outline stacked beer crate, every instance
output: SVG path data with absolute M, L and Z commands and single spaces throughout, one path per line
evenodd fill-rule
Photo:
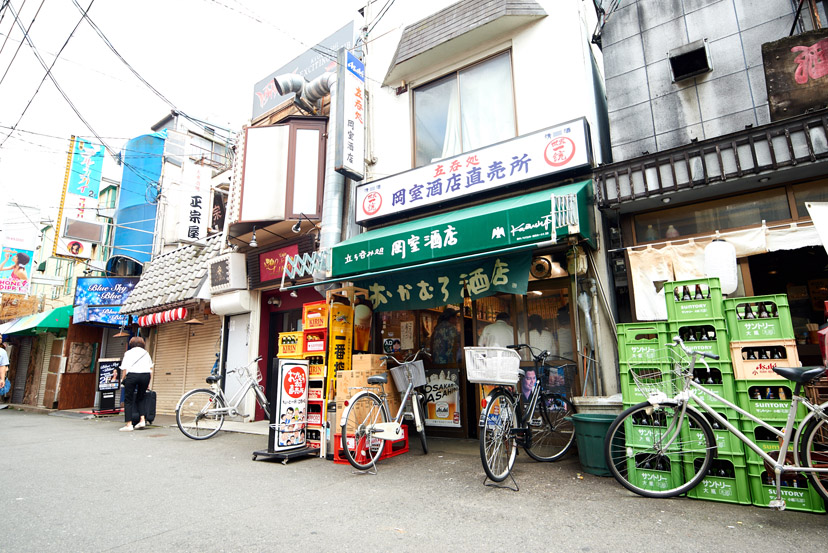
M 694 381 L 732 403 L 737 403 L 737 398 L 733 366 L 731 362 L 730 338 L 724 314 L 720 282 L 716 278 L 666 282 L 665 288 L 670 336 L 680 336 L 688 349 L 716 355 L 719 359 L 702 358 L 706 364 L 697 359 L 693 377 Z M 704 480 L 687 494 L 691 497 L 722 502 L 746 504 L 751 503 L 746 457 L 742 442 L 733 435 L 709 414 L 702 412 L 711 424 L 717 444 L 718 456 L 713 462 Z M 699 397 L 725 419 L 739 427 L 739 413 L 724 403 L 697 390 Z M 701 429 L 686 427 L 689 439 L 702 441 Z M 701 459 L 685 459 L 685 469 L 688 476 L 695 473 L 691 464 L 701 462 Z
M 783 294 L 725 299 L 724 307 L 728 328 L 732 339 L 730 347 L 735 376 L 737 403 L 741 408 L 780 430 L 784 428 L 793 395 L 794 384 L 773 372 L 773 368 L 779 366 L 800 366 L 787 296 Z M 825 512 L 823 500 L 802 474 L 785 474 L 782 478 L 782 494 L 788 509 L 812 512 Z M 761 457 L 745 446 L 753 505 L 766 506 L 776 497 L 774 476 Z M 742 432 L 773 457 L 778 457 L 781 438 L 752 420 L 742 417 L 740 424 Z M 801 404 L 795 418 L 799 422 L 807 412 Z M 788 462 L 793 462 L 793 444 L 787 451 Z

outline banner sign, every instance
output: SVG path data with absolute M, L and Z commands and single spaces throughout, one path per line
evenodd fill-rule
M 330 305 L 329 345 L 328 358 L 330 376 L 334 375 L 333 371 L 350 370 L 352 365 L 352 349 L 354 329 L 353 320 L 353 307 L 339 302 L 335 302 Z M 368 339 L 370 340 L 370 325 Z
M 99 359 L 99 372 L 98 391 L 103 391 L 118 390 L 120 386 L 119 376 L 121 359 Z
M 97 221 L 98 194 L 100 186 L 104 152 L 104 147 L 98 144 L 94 144 L 81 138 L 71 137 L 70 146 L 63 192 L 56 228 L 56 234 L 53 247 L 53 255 L 80 259 L 90 259 L 92 255 L 92 244 L 103 241 L 103 225 Z
M 275 384 L 278 388 L 276 402 L 271 406 L 272 411 L 269 438 L 269 451 L 280 451 L 292 449 L 305 445 L 306 437 L 308 394 L 308 360 L 278 359 L 278 380 Z
M 299 250 L 298 244 L 294 244 L 289 246 L 266 252 L 259 254 L 259 267 L 260 275 L 259 282 L 262 283 L 282 278 L 285 262 L 287 256 L 294 256 L 298 254 Z
M 3 247 L 0 251 L 0 294 L 21 294 L 28 295 L 30 291 L 30 276 L 32 271 L 34 251 L 12 247 Z
M 186 241 L 196 241 L 207 237 L 208 219 L 212 216 L 208 214 L 210 195 L 210 168 L 200 164 L 186 163 L 183 172 L 185 184 L 179 189 L 179 215 L 177 233 L 178 240 Z
M 391 311 L 424 309 L 442 306 L 448 304 L 462 304 L 465 287 L 472 299 L 485 297 L 500 293 L 506 293 L 523 295 L 527 293 L 531 254 L 523 252 L 518 254 L 507 255 L 448 265 L 410 270 L 355 282 L 355 286 L 369 290 L 369 297 L 376 311 Z
M 120 309 L 136 286 L 141 277 L 78 277 L 73 305 L 75 308 L 73 321 L 77 323 L 82 322 L 95 322 L 113 325 L 125 325 L 129 323 L 129 315 L 120 315 Z
M 365 65 L 351 53 L 342 48 L 338 53 L 336 137 L 335 164 L 336 171 L 355 181 L 361 181 L 364 177 L 364 139 L 365 135 L 364 112 L 365 99 L 364 95 L 365 73 Z
M 462 428 L 460 409 L 460 368 L 449 368 L 447 369 L 426 369 L 426 384 L 424 388 L 426 399 L 426 413 L 425 422 L 427 426 L 434 426 L 456 428 Z
M 362 185 L 357 188 L 356 209 L 356 221 L 361 223 L 465 197 L 471 195 L 578 168 L 590 168 L 592 163 L 587 121 L 582 118 L 576 120 L 463 154 Z

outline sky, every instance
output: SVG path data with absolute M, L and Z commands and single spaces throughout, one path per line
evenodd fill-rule
M 95 133 L 117 152 L 128 139 L 151 132 L 150 127 L 170 113 L 171 107 L 141 82 L 105 44 L 72 0 L 10 0 L 39 55 L 51 69 L 54 79 L 93 130 L 94 134 L 67 103 L 38 60 L 8 8 L 2 13 L 0 28 L 0 201 L 40 207 L 44 214 L 57 211 L 63 186 L 70 136 L 93 138 Z M 251 119 L 253 85 L 353 19 L 355 12 L 366 0 L 319 0 L 309 3 L 262 0 L 90 0 L 76 0 L 125 61 L 178 109 L 191 116 L 237 132 Z M 103 176 L 120 180 L 121 168 L 107 155 Z

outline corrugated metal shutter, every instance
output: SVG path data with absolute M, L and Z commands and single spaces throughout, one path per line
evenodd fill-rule
M 206 387 L 205 379 L 209 374 L 215 359 L 215 353 L 220 346 L 220 334 L 221 316 L 209 316 L 204 325 L 188 325 L 180 321 L 160 325 L 157 330 L 152 389 L 157 393 L 157 403 L 156 410 L 157 414 L 174 415 L 176 404 L 185 391 L 200 387 Z
M 103 331 L 106 333 L 106 348 L 104 354 L 100 357 L 105 358 L 122 358 L 127 349 L 128 339 L 124 337 L 115 338 L 114 335 L 118 333 L 120 329 L 114 329 L 108 328 Z
M 44 398 L 46 389 L 46 385 L 51 357 L 51 352 L 55 338 L 55 336 L 47 332 L 44 337 L 45 339 L 41 338 L 42 342 L 44 343 L 43 356 L 40 361 L 41 368 L 40 381 L 36 403 L 39 406 L 44 406 Z M 54 400 L 52 397 L 48 407 L 51 407 Z
M 26 379 L 33 341 L 32 337 L 26 337 L 21 342 L 18 357 L 14 387 L 12 394 L 12 403 L 17 404 L 22 404 L 24 396 Z

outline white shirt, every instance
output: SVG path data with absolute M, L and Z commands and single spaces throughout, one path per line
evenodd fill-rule
M 120 366 L 121 370 L 136 373 L 151 373 L 152 366 L 154 365 L 147 351 L 140 347 L 134 347 L 126 352 L 123 357 Z
M 503 320 L 499 320 L 494 323 L 487 326 L 482 331 L 479 342 L 480 346 L 487 347 L 504 347 L 514 344 L 514 332 L 512 327 Z
M 538 349 L 553 352 L 553 343 L 554 339 L 552 333 L 549 331 L 544 329 L 540 331 L 534 330 L 530 330 L 528 335 L 529 341 L 529 345 Z

